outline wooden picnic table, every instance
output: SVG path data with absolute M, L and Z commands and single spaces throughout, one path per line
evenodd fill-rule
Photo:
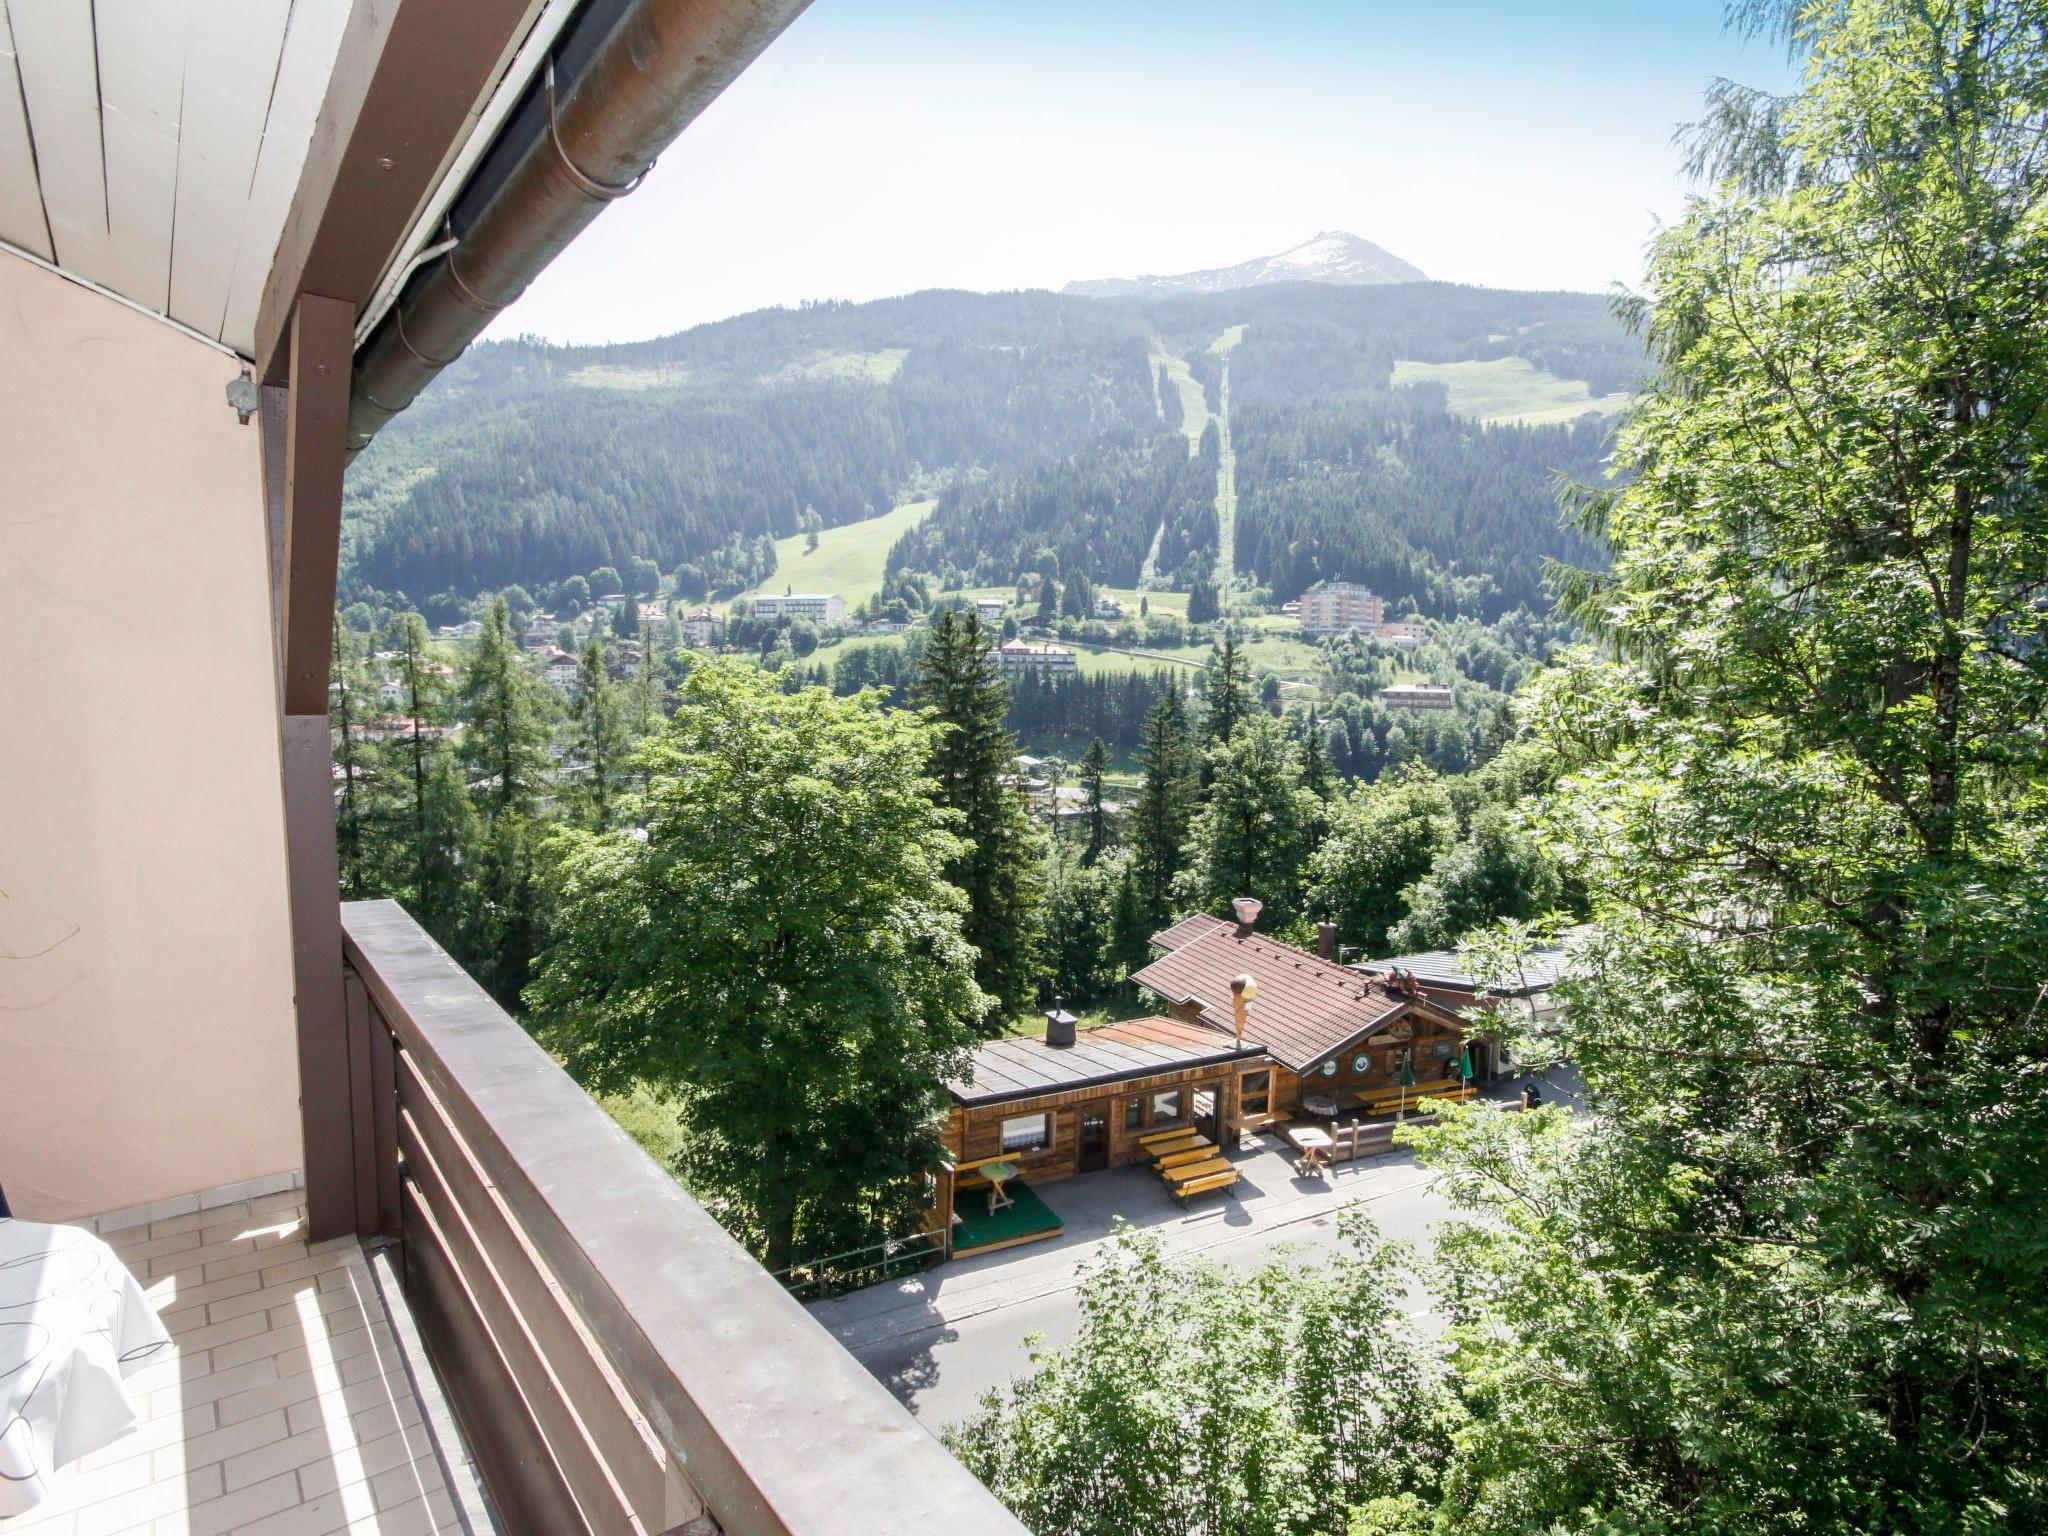
M 1015 1202 L 1003 1189 L 1004 1184 L 1017 1177 L 1019 1171 L 1015 1165 L 1004 1161 L 984 1164 L 980 1170 L 990 1181 L 989 1202 L 989 1212 L 991 1216 L 999 1209 L 1012 1206 Z
M 1177 1185 L 1198 1181 L 1217 1174 L 1235 1171 L 1235 1166 L 1226 1158 L 1220 1155 L 1213 1155 L 1200 1161 L 1188 1163 L 1162 1172 L 1168 1182 Z
M 1171 1128 L 1142 1136 L 1138 1138 L 1140 1146 L 1150 1149 L 1160 1143 L 1186 1136 L 1192 1136 L 1198 1134 L 1192 1127 L 1185 1126 Z
M 1213 1144 L 1204 1139 L 1197 1144 L 1168 1153 L 1156 1160 L 1155 1166 L 1163 1172 L 1186 1163 L 1208 1159 L 1216 1155 Z
M 1290 1138 L 1303 1155 L 1295 1164 L 1297 1172 L 1305 1174 L 1319 1174 L 1327 1168 L 1327 1153 L 1334 1141 L 1327 1132 L 1311 1127 L 1297 1127 L 1290 1131 Z
M 1190 1130 L 1144 1147 L 1148 1156 L 1155 1158 L 1192 1147 L 1213 1145 L 1197 1132 Z

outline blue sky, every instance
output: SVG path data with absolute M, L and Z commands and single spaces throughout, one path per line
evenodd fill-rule
M 581 342 L 641 338 L 766 305 L 822 298 L 866 299 L 928 287 L 1055 287 L 1072 278 L 1217 266 L 1288 248 L 1325 229 L 1348 229 L 1443 279 L 1495 286 L 1598 290 L 1637 278 L 1648 234 L 1682 209 L 1686 190 L 1669 137 L 1716 74 L 1779 88 L 1790 79 L 1782 53 L 1723 32 L 1720 0 L 1521 0 L 1371 0 L 1099 1 L 819 0 L 669 151 L 641 191 L 608 211 L 496 328 Z

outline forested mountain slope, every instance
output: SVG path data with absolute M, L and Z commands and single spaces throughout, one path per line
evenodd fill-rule
M 797 533 L 811 512 L 827 527 L 868 517 L 913 494 L 938 496 L 938 510 L 893 551 L 890 569 L 926 571 L 946 584 L 999 585 L 1051 563 L 1109 584 L 1133 585 L 1149 553 L 1161 583 L 1185 589 L 1215 567 L 1216 445 L 1180 436 L 1178 397 L 1158 392 L 1157 358 L 1182 358 L 1218 409 L 1221 360 L 1208 348 L 1230 326 L 1247 328 L 1229 363 L 1237 470 L 1236 567 L 1287 597 L 1326 574 L 1364 580 L 1426 612 L 1491 614 L 1534 598 L 1543 557 L 1584 553 L 1555 523 L 1553 475 L 1594 473 L 1604 427 L 1485 428 L 1449 414 L 1441 385 L 1393 386 L 1394 364 L 1517 357 L 1600 394 L 1632 383 L 1641 361 L 1594 296 L 1504 292 L 1417 282 L 1358 288 L 1293 283 L 1234 293 L 1104 300 L 1031 292 L 980 295 L 938 290 L 886 301 L 762 311 L 653 341 L 574 349 L 525 340 L 476 347 L 351 468 L 345 598 L 375 592 L 443 608 L 516 581 L 538 590 L 573 575 L 652 559 L 686 597 L 738 591 L 771 575 L 774 539 Z

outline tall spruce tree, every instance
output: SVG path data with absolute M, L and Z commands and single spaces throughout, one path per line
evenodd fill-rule
M 481 633 L 462 669 L 459 705 L 465 725 L 457 755 L 482 815 L 483 833 L 476 851 L 469 929 L 461 951 L 481 983 L 508 1006 L 518 1002 L 542 939 L 542 892 L 538 866 L 539 830 L 533 822 L 546 775 L 548 730 L 538 682 L 523 667 L 503 597 L 492 600 Z
M 1086 797 L 1087 841 L 1082 854 L 1083 865 L 1094 866 L 1108 845 L 1109 831 L 1104 802 L 1104 785 L 1109 761 L 1107 749 L 1098 735 L 1092 740 L 1080 766 L 1080 783 Z
M 477 819 L 444 736 L 449 723 L 447 670 L 432 653 L 424 619 L 409 611 L 396 620 L 392 636 L 404 729 L 386 763 L 403 786 L 395 793 L 403 841 L 402 868 L 394 869 L 393 887 L 416 919 L 445 947 L 462 954 L 469 893 L 461 872 L 477 841 Z
M 374 824 L 379 820 L 373 801 L 382 792 L 380 752 L 368 729 L 370 705 L 375 698 L 361 637 L 343 627 L 338 612 L 333 622 L 329 711 L 336 778 L 336 848 L 341 891 L 345 898 L 356 899 L 372 894 L 378 885 L 370 867 L 383 843 Z
M 1282 928 L 1303 915 L 1309 825 L 1322 803 L 1300 783 L 1299 755 L 1280 722 L 1261 712 L 1243 722 L 1227 743 L 1211 748 L 1212 780 L 1210 797 L 1197 822 L 1188 866 L 1179 884 L 1192 903 L 1220 913 L 1234 897 L 1254 896 L 1266 904 L 1262 922 L 1270 928 Z
M 464 723 L 459 756 L 487 821 L 508 814 L 530 817 L 545 777 L 547 732 L 537 682 L 524 668 L 503 596 L 492 599 L 479 636 L 462 666 L 457 707 Z
M 1200 682 L 1202 709 L 1199 740 L 1204 748 L 1212 748 L 1229 743 L 1238 727 L 1256 708 L 1248 660 L 1232 638 L 1226 636 L 1219 646 L 1213 650 Z
M 580 801 L 586 823 L 600 831 L 614 824 L 629 772 L 630 745 L 628 727 L 618 685 L 610 681 L 602 638 L 593 635 L 579 664 L 577 693 L 569 708 L 573 727 L 571 748 L 585 770 Z M 651 657 L 642 664 L 643 674 L 651 665 Z
M 965 846 L 947 862 L 947 876 L 968 898 L 964 935 L 976 950 L 975 982 L 999 1004 L 986 1025 L 994 1033 L 1035 1001 L 1038 970 L 1035 952 L 1042 899 L 1035 835 L 1022 796 L 1012 782 L 1016 745 L 1005 725 L 1009 693 L 988 659 L 993 639 L 976 614 L 942 613 L 924 650 L 912 699 L 943 727 L 934 737 L 929 766 L 942 805 L 958 814 Z
M 1193 747 L 1188 734 L 1185 706 L 1177 689 L 1169 689 L 1155 704 L 1146 721 L 1139 751 L 1143 780 L 1131 819 L 1132 866 L 1134 880 L 1151 932 L 1164 925 L 1172 917 L 1173 885 L 1185 862 L 1184 850 L 1197 793 Z

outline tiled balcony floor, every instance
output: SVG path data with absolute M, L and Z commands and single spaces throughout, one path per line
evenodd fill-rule
M 0 1523 L 3 1536 L 318 1536 L 341 1531 L 401 1536 L 462 1530 L 393 1341 L 391 1328 L 368 1264 L 353 1238 L 307 1246 L 303 1191 L 289 1191 L 101 1233 L 141 1281 L 172 1335 L 172 1354 L 128 1380 L 129 1391 L 144 1418 L 136 1432 L 59 1472 L 52 1497 L 32 1512 Z

